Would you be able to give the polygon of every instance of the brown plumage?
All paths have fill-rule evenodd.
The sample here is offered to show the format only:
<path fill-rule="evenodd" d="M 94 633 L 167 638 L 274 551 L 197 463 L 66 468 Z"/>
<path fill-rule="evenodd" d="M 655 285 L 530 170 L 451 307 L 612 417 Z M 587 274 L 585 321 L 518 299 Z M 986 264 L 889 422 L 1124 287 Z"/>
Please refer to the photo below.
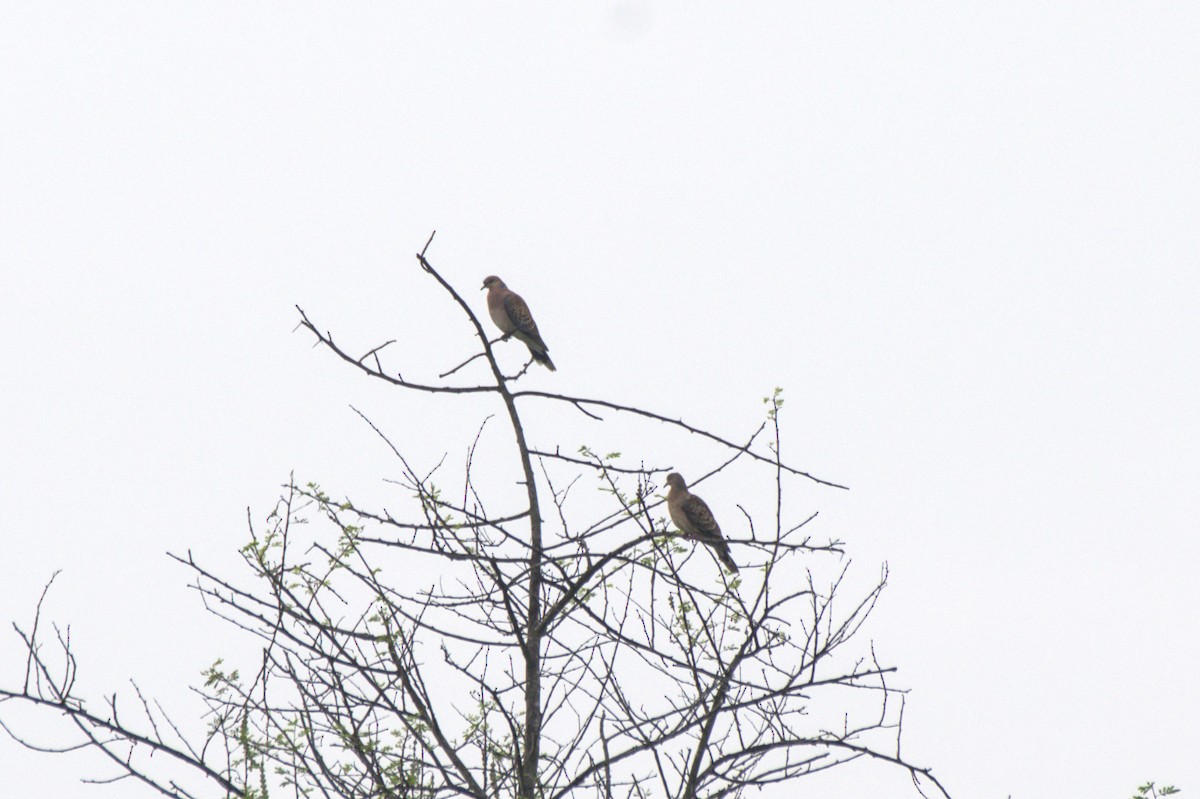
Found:
<path fill-rule="evenodd" d="M 684 478 L 678 473 L 670 473 L 666 480 L 669 490 L 667 496 L 667 505 L 671 519 L 687 537 L 712 547 L 726 568 L 736 574 L 739 570 L 731 556 L 729 548 L 713 515 L 706 503 L 699 497 L 689 492 Z"/>
<path fill-rule="evenodd" d="M 548 354 L 548 347 L 542 339 L 528 307 L 521 297 L 507 288 L 504 282 L 498 276 L 489 276 L 483 280 L 483 287 L 488 290 L 487 300 L 489 313 L 493 321 L 506 336 L 511 335 L 526 344 L 533 359 L 553 371 L 557 371 Z"/>

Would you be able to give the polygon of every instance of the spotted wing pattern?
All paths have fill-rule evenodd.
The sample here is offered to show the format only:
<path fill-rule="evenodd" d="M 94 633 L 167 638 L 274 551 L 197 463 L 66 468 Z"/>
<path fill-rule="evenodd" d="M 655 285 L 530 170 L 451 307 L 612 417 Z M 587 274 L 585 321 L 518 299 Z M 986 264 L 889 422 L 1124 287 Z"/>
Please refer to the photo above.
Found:
<path fill-rule="evenodd" d="M 510 290 L 505 294 L 503 302 L 505 312 L 513 326 L 513 335 L 526 344 L 533 358 L 554 372 L 555 368 L 548 354 L 548 347 L 542 339 L 528 306 L 520 296 Z"/>
<path fill-rule="evenodd" d="M 724 540 L 719 526 L 705 502 L 697 496 L 690 494 L 683 504 L 684 515 L 695 530 L 694 538 L 713 548 L 726 568 L 735 573 L 740 571 L 732 558 L 728 544 Z"/>
<path fill-rule="evenodd" d="M 504 308 L 516 331 L 525 334 L 543 350 L 547 349 L 541 338 L 536 324 L 525 301 L 516 293 L 508 291 L 504 299 Z"/>
<path fill-rule="evenodd" d="M 721 537 L 721 532 L 719 526 L 707 505 L 702 499 L 693 494 L 689 494 L 682 507 L 687 520 L 694 529 L 697 538 L 708 539 Z"/>

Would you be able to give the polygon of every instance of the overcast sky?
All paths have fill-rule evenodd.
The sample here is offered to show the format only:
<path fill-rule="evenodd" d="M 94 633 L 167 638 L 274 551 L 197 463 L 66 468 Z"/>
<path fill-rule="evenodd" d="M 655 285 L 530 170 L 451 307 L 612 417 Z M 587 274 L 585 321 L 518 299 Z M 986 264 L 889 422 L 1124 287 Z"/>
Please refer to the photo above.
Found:
<path fill-rule="evenodd" d="M 886 560 L 891 577 L 868 633 L 909 694 L 904 755 L 933 769 L 955 798 L 1126 797 L 1146 778 L 1200 792 L 1200 621 L 1200 499 L 1200 7 L 1187 3 L 1067 3 L 653 4 L 46 4 L 0 3 L 0 622 L 28 622 L 43 583 L 61 568 L 46 611 L 71 629 L 86 693 L 126 691 L 130 677 L 173 708 L 196 709 L 185 689 L 213 659 L 251 646 L 207 615 L 166 552 L 192 552 L 232 572 L 247 516 L 264 519 L 290 471 L 344 493 L 380 492 L 392 466 L 349 404 L 362 408 L 423 459 L 455 452 L 486 411 L 461 406 L 468 433 L 441 430 L 447 411 L 351 374 L 295 328 L 297 303 L 352 350 L 394 339 L 394 366 L 430 379 L 474 350 L 461 320 L 411 258 L 436 228 L 430 259 L 484 311 L 480 279 L 495 272 L 529 300 L 560 371 L 532 373 L 529 386 L 643 405 L 737 437 L 754 428 L 771 387 L 786 388 L 785 451 L 798 467 L 852 487 L 848 493 L 797 485 L 791 502 L 820 513 L 821 532 L 845 540 L 855 568 L 869 579 Z M 141 796 L 135 786 L 85 787 L 78 779 L 113 773 L 93 757 L 34 754 L 0 739 L 0 796 L 73 798 Z M 800 785 L 821 796 L 917 796 L 903 773 L 854 765 Z M 25 665 L 14 634 L 0 633 L 0 685 L 18 684 Z M 67 728 L 3 708 L 42 744 L 65 742 Z M 730 480 L 705 489 L 710 506 L 734 517 L 744 489 Z M 683 467 L 683 450 L 641 453 Z"/>

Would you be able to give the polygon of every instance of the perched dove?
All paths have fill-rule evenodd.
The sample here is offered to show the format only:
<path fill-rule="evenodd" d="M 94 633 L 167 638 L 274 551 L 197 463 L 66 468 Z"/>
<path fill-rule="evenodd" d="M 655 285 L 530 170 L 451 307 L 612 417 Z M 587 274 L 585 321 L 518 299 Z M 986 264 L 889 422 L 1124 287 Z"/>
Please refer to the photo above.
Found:
<path fill-rule="evenodd" d="M 723 538 L 720 528 L 707 505 L 701 498 L 689 492 L 684 478 L 678 473 L 670 473 L 665 481 L 668 486 L 667 503 L 670 517 L 689 539 L 700 541 L 712 547 L 726 568 L 735 573 L 739 571 L 731 556 L 728 545 Z"/>
<path fill-rule="evenodd" d="M 548 354 L 548 348 L 541 337 L 536 324 L 525 301 L 517 294 L 508 289 L 503 281 L 497 276 L 489 276 L 483 280 L 483 288 L 488 289 L 487 302 L 491 318 L 505 335 L 512 335 L 526 344 L 533 359 L 553 371 L 557 371 Z"/>

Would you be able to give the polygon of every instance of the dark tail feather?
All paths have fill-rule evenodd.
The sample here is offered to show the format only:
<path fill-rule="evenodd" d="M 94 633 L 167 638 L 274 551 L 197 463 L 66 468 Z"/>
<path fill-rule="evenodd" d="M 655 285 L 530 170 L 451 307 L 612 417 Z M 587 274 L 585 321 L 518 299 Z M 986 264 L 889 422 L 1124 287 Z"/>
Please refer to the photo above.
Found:
<path fill-rule="evenodd" d="M 713 544 L 713 546 L 717 553 L 719 558 L 725 567 L 730 571 L 734 573 L 740 573 L 736 564 L 732 559 L 728 545 L 723 541 Z"/>
<path fill-rule="evenodd" d="M 532 335 L 528 331 L 516 330 L 513 334 L 521 341 L 525 343 L 533 360 L 541 364 L 552 371 L 557 371 L 548 354 L 548 349 L 535 330 Z"/>
<path fill-rule="evenodd" d="M 530 349 L 530 353 L 534 360 L 547 368 L 551 371 L 556 371 L 556 368 L 549 356 L 547 352 L 538 352 L 531 348 Z"/>

